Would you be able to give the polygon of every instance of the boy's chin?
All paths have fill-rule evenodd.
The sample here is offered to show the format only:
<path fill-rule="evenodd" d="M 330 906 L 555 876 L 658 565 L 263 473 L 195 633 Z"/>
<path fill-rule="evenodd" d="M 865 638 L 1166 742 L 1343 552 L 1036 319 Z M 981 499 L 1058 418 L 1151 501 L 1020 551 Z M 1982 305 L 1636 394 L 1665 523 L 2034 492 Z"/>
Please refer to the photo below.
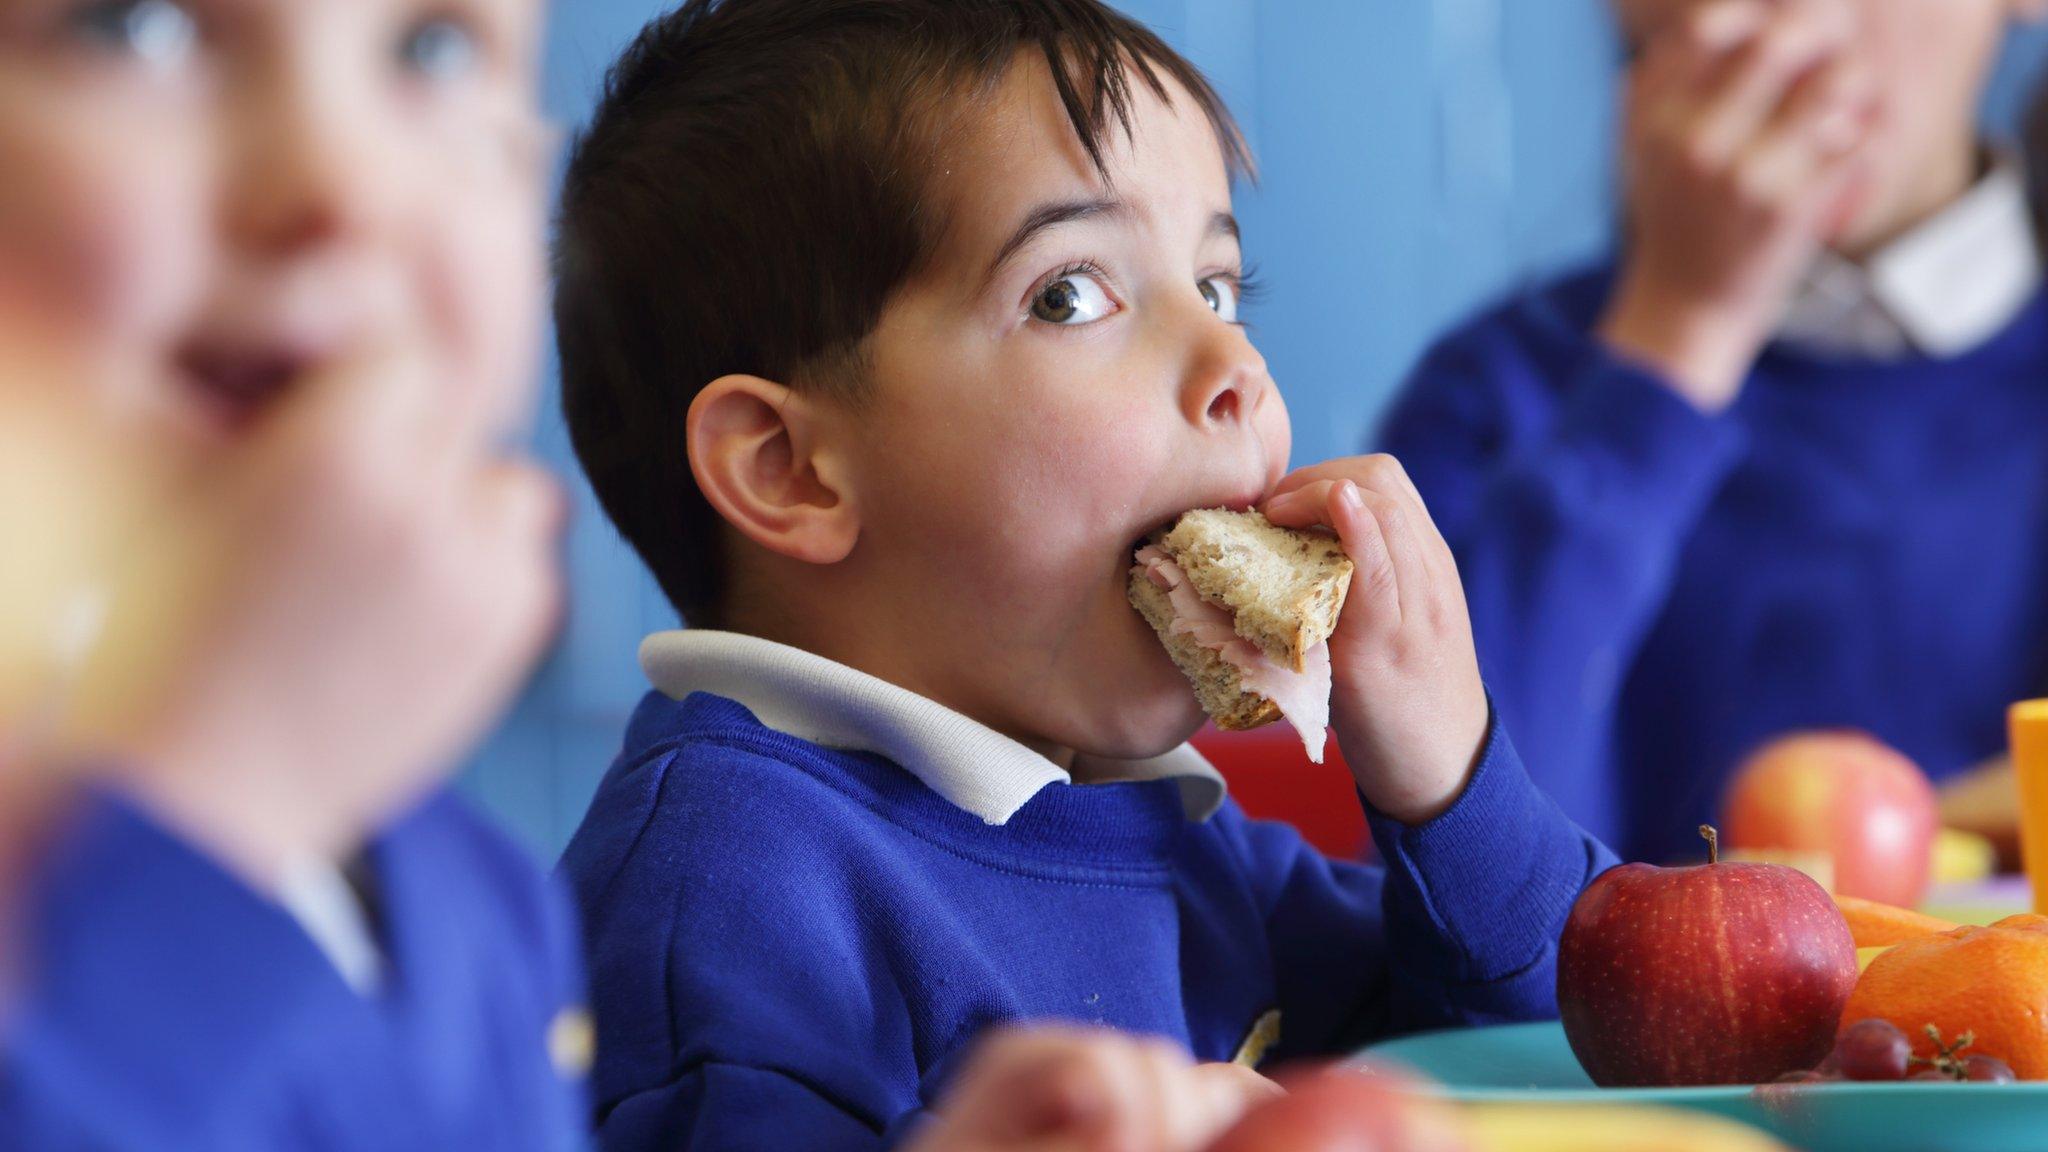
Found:
<path fill-rule="evenodd" d="M 1114 722 L 1100 726 L 1087 752 L 1096 757 L 1118 760 L 1145 760 L 1161 756 L 1184 744 L 1200 729 L 1207 719 L 1190 690 L 1144 701 L 1128 701 L 1119 709 Z"/>

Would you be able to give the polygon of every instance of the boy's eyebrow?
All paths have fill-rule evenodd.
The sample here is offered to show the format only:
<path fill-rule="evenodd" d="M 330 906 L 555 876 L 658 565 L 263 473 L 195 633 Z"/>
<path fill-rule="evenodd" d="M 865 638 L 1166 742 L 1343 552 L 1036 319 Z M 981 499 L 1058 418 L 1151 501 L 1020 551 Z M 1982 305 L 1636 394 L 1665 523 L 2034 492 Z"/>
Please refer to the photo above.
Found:
<path fill-rule="evenodd" d="M 1040 233 L 1057 225 L 1100 217 L 1115 217 L 1129 214 L 1128 205 L 1120 200 L 1097 198 L 1091 199 L 1051 202 L 1039 206 L 1029 213 L 1018 227 L 998 249 L 983 275 L 983 284 L 991 283 L 1011 257 Z"/>
<path fill-rule="evenodd" d="M 1033 210 L 997 251 L 984 273 L 983 284 L 991 283 L 1010 258 L 1042 231 L 1057 225 L 1104 216 L 1115 217 L 1127 215 L 1130 209 L 1124 201 L 1110 199 L 1088 199 L 1047 203 Z M 1241 228 L 1235 216 L 1229 212 L 1217 212 L 1211 217 L 1207 230 L 1210 236 L 1222 235 L 1241 243 Z"/>

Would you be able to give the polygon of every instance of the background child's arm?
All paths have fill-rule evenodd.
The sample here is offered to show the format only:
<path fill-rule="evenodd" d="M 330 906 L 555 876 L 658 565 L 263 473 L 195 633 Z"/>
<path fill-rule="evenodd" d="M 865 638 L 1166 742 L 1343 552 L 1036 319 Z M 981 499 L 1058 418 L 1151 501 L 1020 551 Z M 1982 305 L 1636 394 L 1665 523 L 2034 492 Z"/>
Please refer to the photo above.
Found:
<path fill-rule="evenodd" d="M 1842 224 L 1859 172 L 1859 149 L 1867 137 L 1876 84 L 1866 65 L 1840 55 L 1850 36 L 1851 8 L 1836 4 L 1773 5 L 1735 0 L 1703 8 L 1675 30 L 1652 40 L 1630 78 L 1626 151 L 1629 236 L 1620 283 L 1599 331 L 1611 348 L 1658 371 L 1673 390 L 1705 411 L 1718 412 L 1733 402 L 1759 350 L 1775 329 L 1798 278 L 1821 246 Z"/>

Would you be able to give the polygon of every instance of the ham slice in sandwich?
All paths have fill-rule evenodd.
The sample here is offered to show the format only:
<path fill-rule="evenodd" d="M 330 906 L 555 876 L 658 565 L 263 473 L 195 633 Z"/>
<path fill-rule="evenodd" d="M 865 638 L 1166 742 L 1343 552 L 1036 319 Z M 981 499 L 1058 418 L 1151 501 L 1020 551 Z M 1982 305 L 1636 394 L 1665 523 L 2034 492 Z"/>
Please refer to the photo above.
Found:
<path fill-rule="evenodd" d="M 1329 536 L 1278 528 L 1257 513 L 1201 509 L 1187 513 L 1137 551 L 1128 586 L 1129 599 L 1158 634 L 1177 667 L 1193 682 L 1199 703 L 1221 729 L 1251 729 L 1285 717 L 1300 734 L 1312 761 L 1322 761 L 1328 718 L 1331 676 L 1327 641 L 1339 617 L 1354 566 Z"/>

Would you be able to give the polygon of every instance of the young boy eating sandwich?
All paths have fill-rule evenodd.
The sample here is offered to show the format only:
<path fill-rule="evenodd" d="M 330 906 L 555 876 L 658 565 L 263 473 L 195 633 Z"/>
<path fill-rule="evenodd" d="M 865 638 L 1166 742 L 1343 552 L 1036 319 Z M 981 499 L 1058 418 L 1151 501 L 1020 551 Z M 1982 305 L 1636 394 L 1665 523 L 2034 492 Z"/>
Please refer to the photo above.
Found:
<path fill-rule="evenodd" d="M 1286 408 L 1238 316 L 1244 269 L 1229 188 L 1250 162 L 1230 115 L 1198 72 L 1140 26 L 1089 0 L 695 0 L 649 26 L 619 64 L 570 165 L 556 265 L 565 408 L 577 450 L 606 509 L 692 627 L 648 638 L 641 659 L 654 684 L 564 861 L 586 919 L 600 1041 L 595 1087 L 606 1146 L 859 1147 L 891 1142 L 914 1125 L 977 1033 L 1008 1021 L 1065 1020 L 1163 1037 L 1209 1062 L 1335 1053 L 1390 1031 L 1552 1014 L 1555 940 L 1574 896 L 1612 857 L 1541 797 L 1490 716 L 1453 563 L 1412 486 L 1389 458 L 1343 459 L 1290 473 Z M 1204 713 L 1162 638 L 1133 605 L 1140 554 L 1191 509 L 1258 510 L 1276 526 L 1334 539 L 1354 569 L 1327 636 L 1330 726 L 1355 774 L 1386 869 L 1326 861 L 1286 828 L 1247 821 L 1187 740 Z"/>

